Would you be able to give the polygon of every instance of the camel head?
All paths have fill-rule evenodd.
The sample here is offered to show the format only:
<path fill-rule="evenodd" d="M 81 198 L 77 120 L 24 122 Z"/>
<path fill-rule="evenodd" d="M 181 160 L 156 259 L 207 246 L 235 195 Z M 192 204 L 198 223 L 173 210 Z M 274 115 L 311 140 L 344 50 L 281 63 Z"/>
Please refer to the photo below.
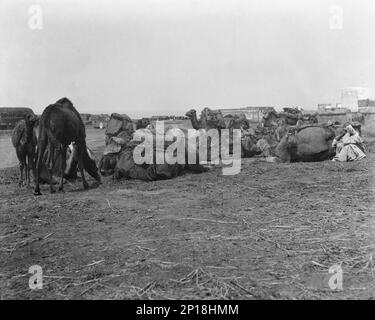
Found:
<path fill-rule="evenodd" d="M 25 130 L 26 142 L 29 143 L 33 138 L 33 131 L 37 129 L 34 128 L 37 126 L 38 122 L 38 117 L 32 113 L 27 113 L 24 118 L 25 124 Z"/>
<path fill-rule="evenodd" d="M 304 123 L 303 120 L 299 119 L 296 123 L 296 127 L 298 128 L 302 126 L 303 126 Z"/>
<path fill-rule="evenodd" d="M 196 110 L 194 109 L 189 110 L 188 112 L 186 112 L 185 116 L 191 119 L 192 118 L 196 118 Z"/>
<path fill-rule="evenodd" d="M 206 107 L 201 111 L 200 121 L 201 127 L 207 129 L 214 128 L 218 129 L 222 129 L 226 128 L 226 126 L 224 118 L 220 110 L 211 110 L 210 108 Z"/>
<path fill-rule="evenodd" d="M 36 115 L 32 113 L 27 113 L 29 114 L 26 114 L 24 118 L 26 125 L 30 125 L 28 126 L 33 127 L 39 120 L 39 119 Z"/>
<path fill-rule="evenodd" d="M 193 128 L 197 130 L 201 128 L 201 122 L 197 117 L 196 110 L 192 109 L 187 112 L 186 112 L 185 116 L 189 118 L 191 121 L 191 125 L 192 123 Z"/>
<path fill-rule="evenodd" d="M 282 126 L 286 125 L 286 122 L 284 118 L 280 118 L 276 120 L 278 126 Z"/>
<path fill-rule="evenodd" d="M 137 130 L 140 129 L 146 128 L 151 122 L 149 118 L 143 118 L 137 121 L 136 128 Z"/>

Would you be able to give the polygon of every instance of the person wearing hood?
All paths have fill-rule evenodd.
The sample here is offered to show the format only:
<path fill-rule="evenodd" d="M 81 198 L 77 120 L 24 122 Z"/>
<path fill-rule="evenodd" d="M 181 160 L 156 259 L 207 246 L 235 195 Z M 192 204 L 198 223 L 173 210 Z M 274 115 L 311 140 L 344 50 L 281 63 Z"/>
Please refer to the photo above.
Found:
<path fill-rule="evenodd" d="M 366 157 L 365 153 L 365 149 L 363 144 L 363 140 L 358 133 L 351 125 L 347 125 L 345 129 L 344 133 L 334 139 L 332 145 L 336 150 L 336 156 L 331 161 L 338 161 L 342 162 L 351 161 L 356 161 L 362 159 Z"/>

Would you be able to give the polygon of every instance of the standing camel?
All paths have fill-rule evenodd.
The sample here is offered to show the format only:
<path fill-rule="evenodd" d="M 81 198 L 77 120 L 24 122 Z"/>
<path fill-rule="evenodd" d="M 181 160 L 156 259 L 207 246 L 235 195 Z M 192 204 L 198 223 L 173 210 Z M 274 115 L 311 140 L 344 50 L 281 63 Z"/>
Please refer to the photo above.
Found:
<path fill-rule="evenodd" d="M 63 98 L 56 103 L 48 106 L 44 111 L 40 119 L 37 162 L 36 169 L 36 182 L 34 194 L 41 195 L 39 184 L 41 170 L 43 162 L 43 157 L 47 147 L 48 149 L 47 165 L 50 178 L 50 192 L 53 193 L 55 192 L 52 181 L 52 172 L 56 158 L 55 153 L 57 150 L 61 156 L 60 179 L 59 191 L 63 191 L 63 179 L 66 163 L 66 156 L 67 148 L 71 142 L 75 142 L 77 152 L 76 155 L 84 189 L 88 189 L 88 184 L 83 171 L 84 167 L 100 184 L 100 177 L 94 160 L 91 159 L 87 151 L 86 142 L 85 126 L 78 112 L 67 98 Z"/>
<path fill-rule="evenodd" d="M 189 118 L 191 121 L 192 127 L 196 130 L 198 130 L 202 128 L 201 122 L 202 121 L 198 120 L 196 110 L 192 109 L 187 112 L 186 112 L 185 116 Z"/>
<path fill-rule="evenodd" d="M 37 117 L 33 114 L 26 114 L 25 119 L 18 122 L 12 132 L 11 141 L 16 150 L 17 157 L 19 161 L 20 172 L 19 181 L 19 185 L 22 186 L 23 182 L 23 172 L 25 168 L 25 177 L 29 186 L 30 182 L 30 170 L 32 170 L 35 178 L 35 157 L 37 140 L 36 136 L 34 132 L 34 126 L 37 121 Z"/>
<path fill-rule="evenodd" d="M 204 129 L 207 131 L 211 129 L 216 129 L 218 132 L 218 136 L 219 140 L 218 142 L 219 154 L 220 157 L 221 153 L 221 130 L 226 128 L 225 120 L 220 110 L 212 110 L 206 106 L 202 111 L 199 119 L 198 120 L 196 110 L 192 109 L 186 112 L 185 116 L 191 120 L 192 127 L 197 130 Z M 211 151 L 212 143 L 211 136 L 207 136 L 207 159 L 211 160 Z M 229 145 L 229 149 L 231 148 Z"/>

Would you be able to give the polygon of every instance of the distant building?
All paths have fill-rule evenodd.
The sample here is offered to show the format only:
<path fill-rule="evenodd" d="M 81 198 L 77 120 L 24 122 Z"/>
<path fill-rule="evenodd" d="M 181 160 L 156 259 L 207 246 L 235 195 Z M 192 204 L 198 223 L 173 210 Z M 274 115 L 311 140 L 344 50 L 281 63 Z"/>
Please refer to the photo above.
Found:
<path fill-rule="evenodd" d="M 329 121 L 333 123 L 335 122 L 344 123 L 348 121 L 349 121 L 351 112 L 350 109 L 344 108 L 343 108 L 341 103 L 321 103 L 323 104 L 318 104 L 318 111 L 317 109 L 318 117 L 318 122 L 321 123 L 326 123 Z"/>
<path fill-rule="evenodd" d="M 374 100 L 375 98 L 375 88 L 353 87 L 347 87 L 342 90 L 342 106 L 345 108 L 349 109 L 353 112 L 358 112 L 359 110 L 359 105 L 358 101 L 363 100 L 368 100 L 366 99 Z"/>
<path fill-rule="evenodd" d="M 335 122 L 342 123 L 340 124 L 350 121 L 351 117 L 351 112 L 346 109 L 340 108 L 342 110 L 326 111 L 322 111 L 318 112 L 318 122 L 321 123 L 326 123 L 329 121 L 333 123 Z"/>
<path fill-rule="evenodd" d="M 103 129 L 107 127 L 107 122 L 108 122 L 110 118 L 108 115 L 109 114 L 102 114 L 98 115 L 91 115 L 89 119 L 94 128 L 98 128 Z"/>
<path fill-rule="evenodd" d="M 9 107 L 5 108 L 3 107 L 1 108 L 0 109 L 0 129 L 4 130 L 5 129 L 13 129 L 17 123 L 19 121 L 23 119 L 24 119 L 25 115 L 30 114 L 28 113 L 34 114 L 33 110 L 30 108 L 23 108 Z"/>
<path fill-rule="evenodd" d="M 150 118 L 148 118 L 152 121 L 171 120 L 184 120 L 189 119 L 185 116 L 174 116 L 176 115 L 166 116 L 161 115 L 159 116 L 153 116 Z"/>
<path fill-rule="evenodd" d="M 80 115 L 82 119 L 85 124 L 90 124 L 90 120 L 91 114 L 83 113 L 80 114 Z"/>
<path fill-rule="evenodd" d="M 219 109 L 225 118 L 226 115 L 234 115 L 242 113 L 245 114 L 246 118 L 251 122 L 258 123 L 260 123 L 263 117 L 263 115 L 271 111 L 275 111 L 275 108 L 270 106 L 256 106 L 252 107 L 248 107 L 230 108 Z"/>
<path fill-rule="evenodd" d="M 171 117 L 167 119 L 161 118 L 163 119 L 158 119 L 158 117 L 154 117 L 150 118 L 150 125 L 155 128 L 157 123 L 160 121 L 163 123 L 165 132 L 172 128 L 187 129 L 193 129 L 190 118 L 179 116 L 175 116 L 177 117 Z"/>
<path fill-rule="evenodd" d="M 361 115 L 363 115 L 364 120 L 364 124 L 362 127 L 362 132 L 369 134 L 375 135 L 375 99 L 371 98 L 366 98 L 368 99 L 359 99 L 358 102 L 358 110 Z"/>
<path fill-rule="evenodd" d="M 358 100 L 358 108 L 359 112 L 364 113 L 375 113 L 375 99 L 364 99 L 362 100 Z"/>
<path fill-rule="evenodd" d="M 362 123 L 362 134 L 369 135 L 367 134 L 375 135 L 375 88 L 353 87 L 347 87 L 342 90 L 342 98 L 341 103 L 331 104 L 332 103 L 318 104 L 318 121 L 321 122 L 328 122 L 327 121 L 343 123 L 356 121 Z"/>
<path fill-rule="evenodd" d="M 318 112 L 324 111 L 323 112 L 333 108 L 333 105 L 330 103 L 324 103 L 322 104 L 318 104 Z"/>

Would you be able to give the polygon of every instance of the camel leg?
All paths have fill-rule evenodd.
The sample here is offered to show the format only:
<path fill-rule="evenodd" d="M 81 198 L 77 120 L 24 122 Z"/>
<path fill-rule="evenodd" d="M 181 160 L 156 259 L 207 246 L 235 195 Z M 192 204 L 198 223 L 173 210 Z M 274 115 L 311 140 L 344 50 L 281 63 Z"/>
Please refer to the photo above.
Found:
<path fill-rule="evenodd" d="M 77 146 L 78 166 L 81 176 L 84 189 L 88 189 L 88 184 L 85 178 L 84 172 L 83 159 L 83 155 L 84 149 L 82 149 L 87 147 L 84 144 L 83 148 L 82 145 Z"/>
<path fill-rule="evenodd" d="M 53 169 L 55 161 L 55 148 L 53 144 L 51 143 L 49 143 L 48 157 L 47 162 L 48 166 L 48 170 L 50 185 L 50 193 L 55 193 L 55 190 L 53 184 Z"/>
<path fill-rule="evenodd" d="M 20 167 L 19 165 L 20 169 L 19 184 L 19 186 L 22 186 L 23 182 L 23 173 L 25 166 L 25 162 L 23 158 L 20 162 Z"/>
<path fill-rule="evenodd" d="M 21 145 L 20 147 L 16 148 L 16 154 L 19 161 L 19 180 L 18 184 L 21 188 L 22 185 L 23 179 L 23 171 L 25 164 L 26 158 L 25 160 L 26 155 Z"/>
<path fill-rule="evenodd" d="M 59 191 L 64 191 L 63 188 L 64 172 L 65 172 L 66 164 L 66 154 L 67 148 L 66 146 L 62 146 L 61 155 L 61 160 L 60 175 L 61 173 L 60 180 Z"/>
<path fill-rule="evenodd" d="M 32 170 L 33 166 L 33 162 L 32 155 L 28 153 L 27 156 L 26 173 L 27 171 L 27 185 L 29 188 L 30 184 L 30 171 Z"/>
<path fill-rule="evenodd" d="M 30 172 L 31 170 L 34 178 L 34 182 L 35 180 L 35 168 L 34 155 L 29 155 L 28 159 L 29 167 L 29 179 L 28 183 L 30 186 Z"/>
<path fill-rule="evenodd" d="M 25 168 L 26 172 L 25 173 L 25 179 L 28 187 L 30 185 L 30 181 L 29 168 L 28 158 L 26 155 Z"/>
<path fill-rule="evenodd" d="M 47 138 L 48 137 L 44 136 L 40 138 L 38 142 L 37 155 L 37 161 L 35 173 L 35 186 L 34 195 L 41 195 L 39 182 L 40 178 L 40 173 L 42 168 L 43 162 L 43 158 L 47 144 Z"/>

